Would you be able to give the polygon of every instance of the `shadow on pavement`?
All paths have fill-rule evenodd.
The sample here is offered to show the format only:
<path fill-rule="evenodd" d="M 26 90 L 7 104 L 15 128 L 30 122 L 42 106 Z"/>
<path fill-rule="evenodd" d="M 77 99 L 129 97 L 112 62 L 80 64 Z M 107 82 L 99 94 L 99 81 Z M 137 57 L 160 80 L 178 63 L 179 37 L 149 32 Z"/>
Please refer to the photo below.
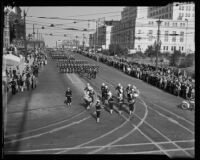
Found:
<path fill-rule="evenodd" d="M 25 131 L 24 130 L 26 124 L 28 112 L 29 104 L 30 101 L 32 96 L 32 91 L 30 91 L 26 94 L 28 94 L 27 100 L 26 100 L 24 109 L 23 114 L 23 115 L 20 126 L 19 125 L 19 129 L 17 133 L 21 133 Z M 20 147 L 20 141 L 17 141 L 17 142 L 12 145 L 14 146 L 11 146 L 12 150 L 14 151 L 18 151 Z M 23 138 L 23 134 L 19 134 L 16 138 L 16 139 L 20 139 Z"/>

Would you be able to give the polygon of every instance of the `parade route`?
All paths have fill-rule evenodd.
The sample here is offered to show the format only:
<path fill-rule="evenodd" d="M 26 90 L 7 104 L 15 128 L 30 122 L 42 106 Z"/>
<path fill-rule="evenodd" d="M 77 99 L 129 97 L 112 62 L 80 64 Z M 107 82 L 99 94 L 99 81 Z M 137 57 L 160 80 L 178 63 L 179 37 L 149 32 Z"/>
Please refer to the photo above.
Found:
<path fill-rule="evenodd" d="M 142 81 L 129 76 L 116 69 L 99 62 L 93 60 L 76 53 L 72 53 L 76 59 L 86 60 L 90 63 L 100 65 L 99 73 L 96 78 L 90 80 L 85 77 L 81 77 L 76 74 L 67 74 L 59 73 L 55 63 L 52 59 L 48 58 L 48 63 L 39 74 L 39 82 L 36 89 L 17 94 L 11 98 L 7 105 L 8 115 L 6 134 L 4 137 L 5 150 L 5 154 L 98 154 L 156 154 L 165 155 L 169 157 L 194 157 L 194 112 L 180 109 L 176 107 L 182 100 L 182 98 L 171 95 L 148 84 Z M 90 110 L 86 110 L 83 99 L 83 89 L 88 82 L 99 96 L 101 83 L 105 83 L 110 89 L 114 93 L 116 85 L 120 82 L 125 88 L 129 83 L 135 85 L 139 89 L 141 93 L 136 103 L 136 107 L 132 116 L 129 116 L 128 108 L 127 104 L 124 105 L 123 114 L 119 116 L 118 109 L 115 105 L 112 116 L 105 108 L 101 114 L 100 123 L 96 123 L 95 109 L 93 106 Z M 73 93 L 72 100 L 72 107 L 68 109 L 64 102 L 65 99 L 64 94 L 67 87 L 71 88 Z"/>

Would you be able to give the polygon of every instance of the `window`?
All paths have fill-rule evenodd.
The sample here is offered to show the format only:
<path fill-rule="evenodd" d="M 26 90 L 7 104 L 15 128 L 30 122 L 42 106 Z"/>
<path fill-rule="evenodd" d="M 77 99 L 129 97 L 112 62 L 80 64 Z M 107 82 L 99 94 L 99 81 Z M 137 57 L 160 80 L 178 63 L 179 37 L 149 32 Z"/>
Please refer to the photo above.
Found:
<path fill-rule="evenodd" d="M 190 13 L 188 13 L 188 17 L 190 17 Z"/>
<path fill-rule="evenodd" d="M 182 10 L 184 10 L 184 6 L 182 6 Z"/>
<path fill-rule="evenodd" d="M 176 46 L 174 46 L 174 50 L 176 50 Z"/>
<path fill-rule="evenodd" d="M 182 10 L 182 8 L 183 7 L 179 6 L 179 10 Z"/>
<path fill-rule="evenodd" d="M 165 18 L 168 18 L 168 14 L 167 15 L 166 13 Z"/>
<path fill-rule="evenodd" d="M 159 14 L 161 14 L 161 10 L 159 10 Z"/>
<path fill-rule="evenodd" d="M 148 40 L 151 41 L 152 41 L 153 36 L 152 38 L 153 33 L 153 30 L 149 30 L 148 36 Z"/>
<path fill-rule="evenodd" d="M 182 47 L 182 52 L 184 49 L 184 47 Z"/>
<path fill-rule="evenodd" d="M 173 46 L 171 46 L 171 51 L 173 51 Z"/>
<path fill-rule="evenodd" d="M 168 33 L 170 32 L 166 31 L 165 30 L 165 34 L 164 41 L 167 42 L 168 40 Z"/>
<path fill-rule="evenodd" d="M 163 50 L 165 50 L 165 46 L 163 46 Z"/>
<path fill-rule="evenodd" d="M 168 46 L 166 46 L 166 50 L 168 50 Z"/>
<path fill-rule="evenodd" d="M 180 42 L 183 42 L 184 40 L 184 32 L 180 32 Z"/>
<path fill-rule="evenodd" d="M 173 31 L 173 33 L 171 34 L 173 34 L 172 38 L 172 42 L 176 42 L 176 34 L 175 36 L 176 32 L 177 31 Z"/>

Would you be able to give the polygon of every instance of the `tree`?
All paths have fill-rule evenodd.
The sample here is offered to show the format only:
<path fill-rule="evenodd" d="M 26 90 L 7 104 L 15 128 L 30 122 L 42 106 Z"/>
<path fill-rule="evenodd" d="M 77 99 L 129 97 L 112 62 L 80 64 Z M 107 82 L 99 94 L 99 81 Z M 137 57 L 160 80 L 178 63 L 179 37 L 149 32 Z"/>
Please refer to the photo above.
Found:
<path fill-rule="evenodd" d="M 109 51 L 111 55 L 117 55 L 115 54 L 120 55 L 123 53 L 123 49 L 121 48 L 119 44 L 110 44 L 109 47 Z"/>
<path fill-rule="evenodd" d="M 149 57 L 155 57 L 156 55 L 156 50 L 154 50 L 154 46 L 152 44 L 150 47 L 149 45 L 145 52 L 145 56 L 146 55 Z"/>
<path fill-rule="evenodd" d="M 170 61 L 170 65 L 173 66 L 178 67 L 180 65 L 181 59 L 181 52 L 177 50 L 176 51 L 175 49 L 173 54 L 171 54 Z"/>

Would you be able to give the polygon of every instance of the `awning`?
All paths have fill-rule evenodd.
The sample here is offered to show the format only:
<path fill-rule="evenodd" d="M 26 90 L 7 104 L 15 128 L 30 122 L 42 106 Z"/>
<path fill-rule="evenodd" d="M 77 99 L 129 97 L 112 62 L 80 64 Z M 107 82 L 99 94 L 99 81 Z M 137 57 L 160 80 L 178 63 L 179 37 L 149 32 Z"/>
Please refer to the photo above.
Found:
<path fill-rule="evenodd" d="M 21 59 L 20 58 L 20 57 L 10 54 L 6 54 L 8 55 L 3 55 L 3 64 L 4 68 L 6 64 L 6 66 L 11 66 L 9 67 L 16 65 L 18 65 L 19 64 Z"/>

